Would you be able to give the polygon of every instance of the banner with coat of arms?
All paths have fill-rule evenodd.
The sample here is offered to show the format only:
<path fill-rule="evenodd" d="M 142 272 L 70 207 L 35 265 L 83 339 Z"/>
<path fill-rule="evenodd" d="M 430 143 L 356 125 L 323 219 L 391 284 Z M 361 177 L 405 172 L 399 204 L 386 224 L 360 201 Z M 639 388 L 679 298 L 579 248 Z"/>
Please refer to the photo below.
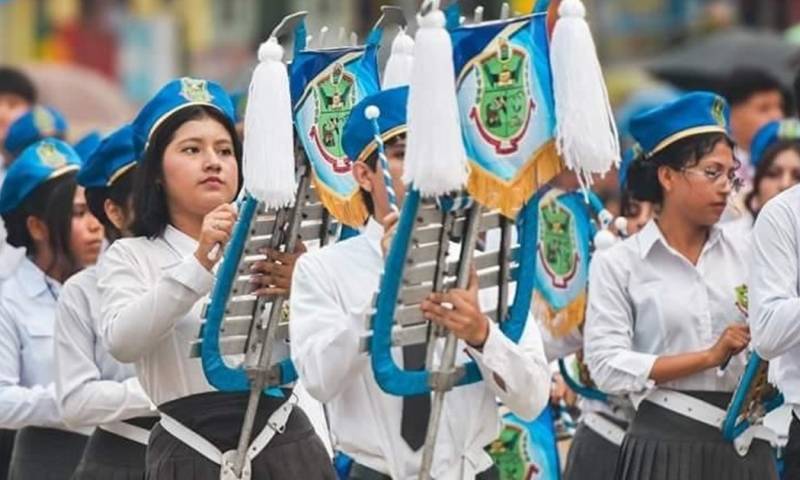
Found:
<path fill-rule="evenodd" d="M 460 26 L 450 31 L 453 42 L 457 92 L 464 144 L 470 161 L 469 193 L 488 208 L 497 208 L 506 216 L 514 218 L 519 210 L 541 186 L 563 170 L 563 165 L 556 152 L 553 140 L 555 124 L 554 107 L 548 48 L 547 14 L 543 12 L 512 19 Z"/>
<path fill-rule="evenodd" d="M 533 421 L 525 421 L 510 412 L 502 417 L 502 429 L 498 438 L 486 447 L 486 451 L 491 457 L 497 469 L 499 480 L 559 480 L 561 476 L 556 434 L 554 426 L 554 415 L 552 407 L 548 406 L 543 411 L 538 418 Z"/>
<path fill-rule="evenodd" d="M 363 98 L 379 91 L 380 87 L 377 59 L 377 45 L 380 35 L 371 35 L 366 46 L 314 50 L 302 48 L 296 52 L 290 68 L 290 83 L 296 131 L 310 162 L 316 189 L 327 210 L 344 225 L 361 226 L 366 221 L 368 214 L 357 185 L 351 173 L 352 161 L 346 157 L 342 147 L 342 131 L 352 108 Z"/>
<path fill-rule="evenodd" d="M 536 223 L 537 240 L 534 297 L 534 315 L 554 337 L 558 338 L 568 334 L 582 324 L 585 314 L 588 273 L 592 239 L 595 233 L 590 206 L 586 202 L 583 191 L 565 192 L 555 188 L 544 187 L 533 199 L 538 212 Z"/>

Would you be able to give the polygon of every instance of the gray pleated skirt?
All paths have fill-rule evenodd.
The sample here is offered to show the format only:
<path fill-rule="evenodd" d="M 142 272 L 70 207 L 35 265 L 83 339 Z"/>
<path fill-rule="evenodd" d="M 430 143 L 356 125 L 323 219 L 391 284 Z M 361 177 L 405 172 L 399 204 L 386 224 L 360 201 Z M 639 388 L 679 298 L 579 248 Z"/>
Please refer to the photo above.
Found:
<path fill-rule="evenodd" d="M 16 431 L 12 430 L 0 429 L 0 480 L 6 480 L 11 459 Z"/>
<path fill-rule="evenodd" d="M 55 429 L 35 427 L 26 427 L 17 432 L 8 475 L 8 480 L 66 480 L 70 479 L 82 456 L 88 437 L 81 434 Z"/>
<path fill-rule="evenodd" d="M 305 479 L 336 480 L 335 470 L 322 442 L 302 409 L 295 406 L 289 418 L 284 433 L 275 436 L 262 452 L 252 462 L 252 478 L 260 480 Z M 249 395 L 245 393 L 209 392 L 180 399 L 161 405 L 158 409 L 205 438 L 223 452 L 236 448 Z M 146 478 L 150 480 L 219 480 L 220 467 L 169 433 L 158 423 L 151 432 L 146 457 Z M 263 396 L 260 401 L 255 423 L 254 438 L 265 425 L 270 415 L 283 403 L 285 399 Z"/>
<path fill-rule="evenodd" d="M 562 479 L 567 480 L 616 480 L 616 465 L 619 454 L 621 448 L 600 435 L 582 422 L 578 426 L 571 442 Z M 627 422 L 621 421 L 610 416 L 597 413 L 607 420 L 626 430 L 628 426 Z"/>
<path fill-rule="evenodd" d="M 71 480 L 143 480 L 145 475 L 145 464 L 146 446 L 102 429 L 98 427 L 89 439 L 80 462 Z M 132 424 L 151 431 L 158 418 L 136 418 L 127 421 Z"/>
<path fill-rule="evenodd" d="M 724 440 L 720 430 L 658 406 L 648 401 L 643 401 L 640 405 L 623 442 L 617 464 L 617 479 L 625 480 L 769 480 L 778 478 L 774 453 L 770 445 L 760 440 L 753 441 L 747 456 L 739 456 L 731 443 Z M 682 392 L 722 408 L 726 408 L 732 394 L 719 392 Z"/>

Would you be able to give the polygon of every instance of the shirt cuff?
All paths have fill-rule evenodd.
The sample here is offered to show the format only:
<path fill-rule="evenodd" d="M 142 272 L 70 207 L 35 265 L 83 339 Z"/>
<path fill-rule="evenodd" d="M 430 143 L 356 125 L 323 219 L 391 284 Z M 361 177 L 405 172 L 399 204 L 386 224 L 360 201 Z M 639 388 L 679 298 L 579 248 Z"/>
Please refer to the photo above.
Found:
<path fill-rule="evenodd" d="M 206 269 L 197 259 L 194 255 L 190 255 L 170 270 L 170 275 L 178 282 L 191 290 L 200 296 L 207 295 L 211 290 L 215 278 L 213 274 Z"/>
<path fill-rule="evenodd" d="M 658 357 L 657 355 L 631 351 L 618 354 L 611 363 L 612 367 L 630 376 L 631 382 L 629 389 L 632 392 L 641 391 L 651 388 L 655 384 L 649 377 L 654 364 Z"/>
<path fill-rule="evenodd" d="M 503 358 L 508 347 L 503 343 L 508 340 L 495 322 L 489 321 L 489 331 L 483 347 L 479 350 L 467 344 L 467 350 L 469 354 L 475 361 L 491 370 L 497 370 L 499 366 L 503 363 Z"/>

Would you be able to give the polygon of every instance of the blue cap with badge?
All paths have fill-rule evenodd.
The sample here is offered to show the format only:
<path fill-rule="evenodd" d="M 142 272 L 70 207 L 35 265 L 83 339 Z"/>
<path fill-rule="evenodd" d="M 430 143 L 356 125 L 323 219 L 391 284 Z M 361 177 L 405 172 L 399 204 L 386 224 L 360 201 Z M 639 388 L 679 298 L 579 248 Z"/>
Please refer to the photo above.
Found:
<path fill-rule="evenodd" d="M 729 129 L 729 107 L 725 99 L 718 95 L 708 92 L 692 92 L 681 96 L 674 100 L 658 107 L 647 111 L 631 119 L 630 128 L 630 133 L 641 147 L 645 155 L 649 157 L 661 151 L 678 141 L 693 136 L 708 133 L 720 133 L 730 136 Z"/>
<path fill-rule="evenodd" d="M 77 177 L 78 183 L 84 187 L 91 188 L 109 187 L 126 172 L 136 165 L 137 158 L 134 146 L 133 130 L 130 125 L 125 125 L 102 140 L 99 146 L 82 166 Z"/>
<path fill-rule="evenodd" d="M 377 119 L 382 138 L 385 143 L 392 138 L 407 131 L 406 110 L 409 90 L 407 86 L 389 89 L 370 95 L 361 100 L 352 110 L 343 130 L 342 139 L 342 147 L 348 158 L 354 161 L 364 161 L 378 148 L 375 139 L 375 130 L 371 120 L 365 116 L 366 109 L 371 106 L 377 106 L 380 113 Z"/>
<path fill-rule="evenodd" d="M 16 157 L 28 146 L 42 139 L 52 137 L 64 139 L 68 128 L 67 121 L 61 113 L 55 109 L 50 107 L 37 105 L 14 121 L 9 127 L 4 144 L 5 150 L 11 155 Z"/>
<path fill-rule="evenodd" d="M 236 118 L 234 106 L 228 93 L 217 83 L 203 79 L 184 77 L 169 82 L 159 90 L 153 98 L 146 103 L 132 123 L 135 144 L 138 157 L 146 149 L 152 135 L 158 126 L 167 118 L 184 108 L 195 106 L 209 106 L 218 110 L 234 123 Z"/>
<path fill-rule="evenodd" d="M 98 131 L 94 130 L 84 136 L 73 145 L 74 150 L 78 153 L 84 163 L 89 157 L 98 147 L 102 139 L 101 135 Z"/>
<path fill-rule="evenodd" d="M 53 138 L 48 138 L 39 141 L 28 147 L 21 153 L 8 169 L 3 183 L 0 189 L 0 214 L 6 213 L 20 206 L 31 193 L 39 186 L 45 182 L 70 172 L 77 171 L 81 165 L 81 159 L 72 147 L 64 141 Z"/>
<path fill-rule="evenodd" d="M 755 135 L 751 144 L 750 157 L 750 161 L 753 166 L 757 167 L 764 157 L 764 155 L 771 146 L 780 141 L 795 141 L 800 142 L 800 121 L 794 118 L 770 122 L 760 128 Z"/>

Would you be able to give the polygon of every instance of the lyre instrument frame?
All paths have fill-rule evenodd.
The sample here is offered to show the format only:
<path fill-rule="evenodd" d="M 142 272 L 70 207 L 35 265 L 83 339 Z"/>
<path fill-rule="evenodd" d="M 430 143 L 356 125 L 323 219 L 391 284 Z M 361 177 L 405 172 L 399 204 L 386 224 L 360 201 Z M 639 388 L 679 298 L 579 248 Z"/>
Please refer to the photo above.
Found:
<path fill-rule="evenodd" d="M 770 385 L 767 378 L 768 362 L 764 361 L 754 350 L 750 355 L 741 379 L 733 395 L 724 421 L 721 427 L 723 436 L 727 440 L 733 442 L 750 428 L 760 422 L 763 416 L 782 405 L 784 400 L 783 395 Z"/>

